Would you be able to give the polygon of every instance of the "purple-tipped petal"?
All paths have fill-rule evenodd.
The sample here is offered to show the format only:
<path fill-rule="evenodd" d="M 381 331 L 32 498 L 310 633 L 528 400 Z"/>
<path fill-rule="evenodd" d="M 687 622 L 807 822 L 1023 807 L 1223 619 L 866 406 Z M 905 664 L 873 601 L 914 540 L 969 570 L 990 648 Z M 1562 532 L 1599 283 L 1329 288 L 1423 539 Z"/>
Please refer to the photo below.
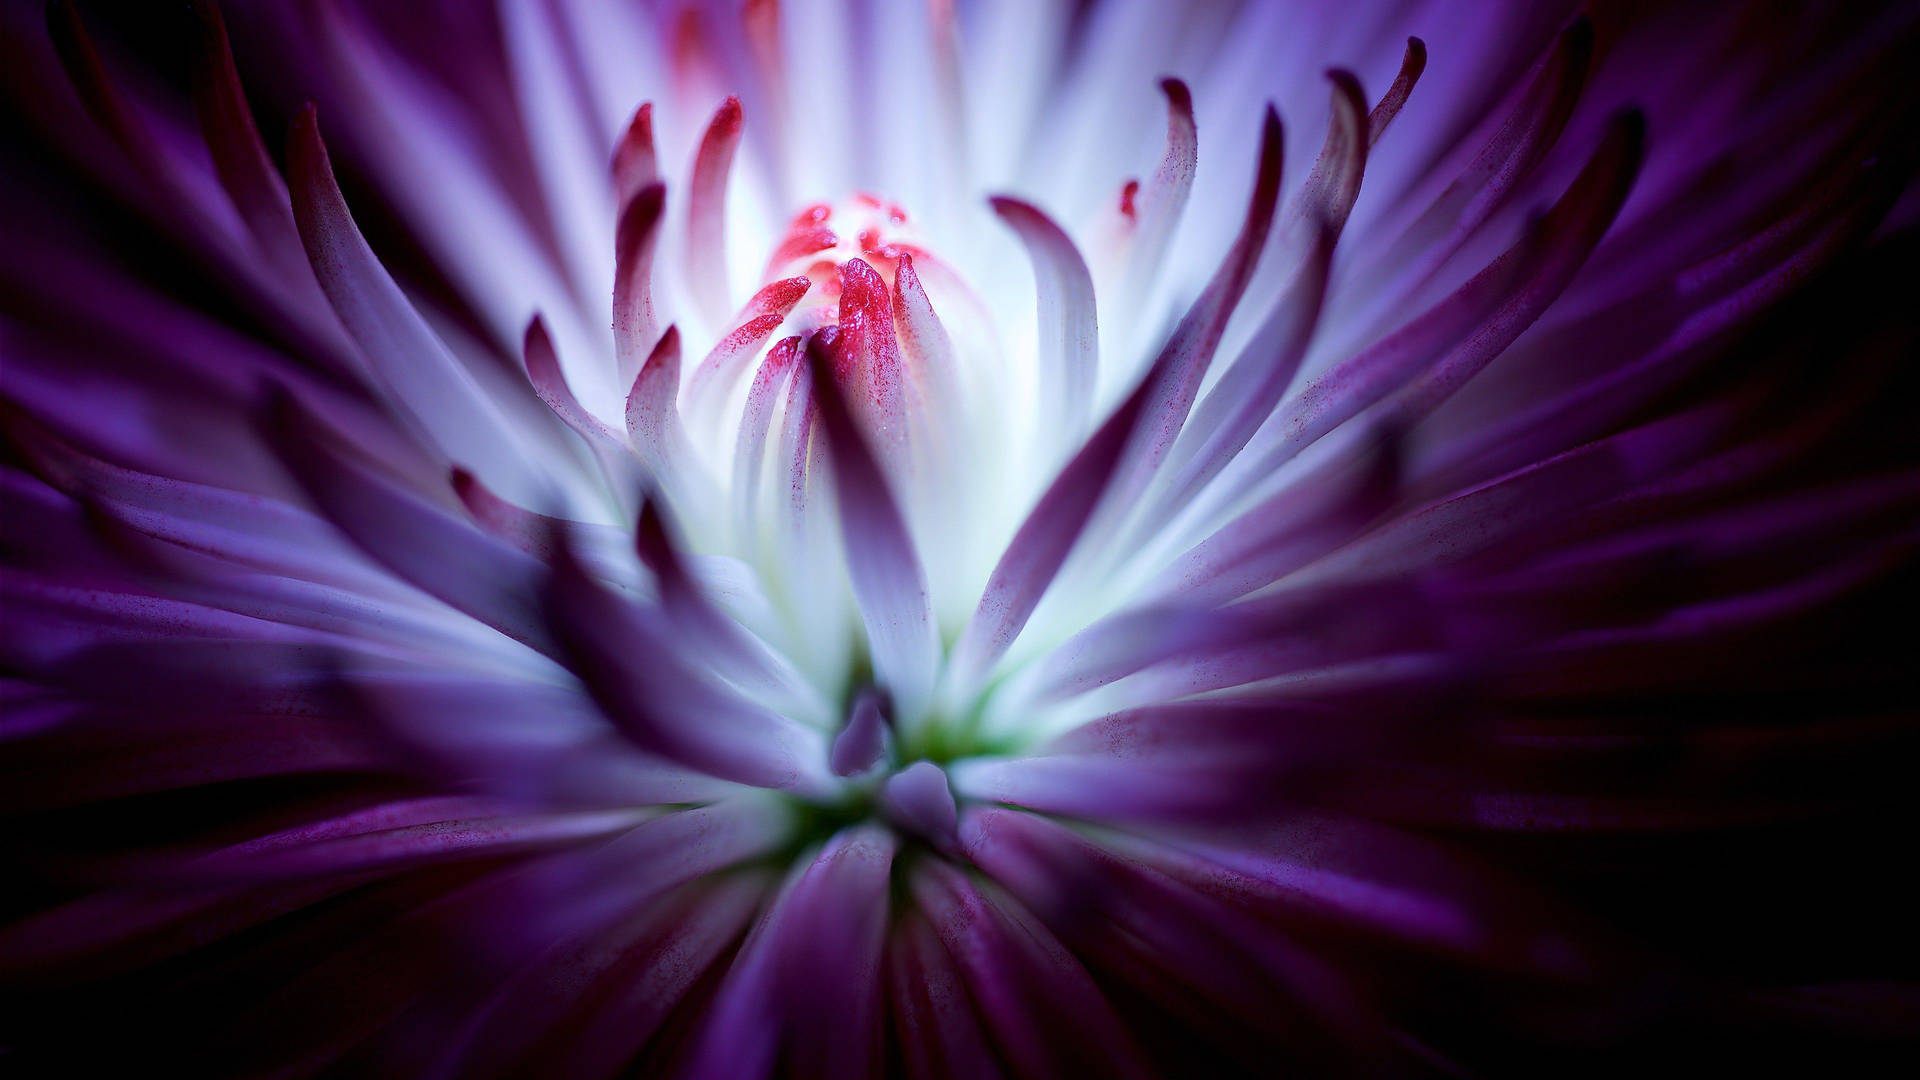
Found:
<path fill-rule="evenodd" d="M 890 822 L 944 850 L 952 851 L 957 845 L 958 811 L 945 771 L 933 762 L 919 761 L 889 777 L 881 787 L 880 804 Z"/>
<path fill-rule="evenodd" d="M 1335 69 L 1327 75 L 1333 84 L 1332 113 L 1324 143 L 1301 193 L 1300 209 L 1328 226 L 1336 237 L 1341 232 L 1360 191 L 1369 147 L 1369 124 L 1364 97 L 1357 79 L 1349 72 Z"/>
<path fill-rule="evenodd" d="M 1223 263 L 1188 310 L 1149 369 L 1143 384 L 1150 392 L 1139 427 L 1130 444 L 1120 472 L 1116 511 L 1126 511 L 1158 468 L 1186 420 L 1208 366 L 1237 304 L 1248 286 L 1273 220 L 1278 198 L 1284 145 L 1278 114 L 1269 106 L 1265 113 L 1255 183 L 1240 230 Z"/>
<path fill-rule="evenodd" d="M 319 133 L 315 111 L 310 105 L 297 116 L 288 139 L 288 173 L 294 214 L 313 270 L 342 324 L 362 349 L 392 408 L 416 424 L 421 435 L 445 457 L 521 494 L 538 489 L 527 463 L 532 459 L 507 417 L 428 326 L 368 246 L 344 203 Z"/>
<path fill-rule="evenodd" d="M 1392 336 L 1326 372 L 1285 403 L 1237 464 L 1245 477 L 1262 477 L 1329 431 L 1395 391 L 1401 394 L 1400 416 L 1418 416 L 1445 397 L 1513 341 L 1566 286 L 1620 209 L 1640 165 L 1644 119 L 1629 111 L 1616 117 L 1581 173 L 1554 206 L 1523 239 L 1447 299 Z"/>
<path fill-rule="evenodd" d="M 537 312 L 527 325 L 523 340 L 523 355 L 525 371 L 537 395 L 558 417 L 592 446 L 619 445 L 622 441 L 610 426 L 589 412 L 579 403 L 566 378 L 544 319 Z"/>
<path fill-rule="evenodd" d="M 1093 280 L 1082 257 L 1069 236 L 1040 209 L 1015 198 L 996 196 L 989 201 L 998 216 L 1018 234 L 1033 264 L 1038 297 L 1040 401 L 1039 423 L 1053 445 L 1072 445 L 1089 422 L 1098 366 L 1098 333 Z"/>
<path fill-rule="evenodd" d="M 1126 268 L 1118 312 L 1129 313 L 1141 302 L 1154 277 L 1164 269 L 1165 257 L 1192 190 L 1197 167 L 1197 130 L 1191 93 L 1184 81 L 1168 78 L 1159 83 L 1168 105 L 1166 144 L 1159 166 L 1133 199 L 1134 229 L 1126 257 Z"/>
<path fill-rule="evenodd" d="M 1375 146 L 1404 106 L 1423 72 L 1427 62 L 1427 51 L 1424 41 L 1418 37 L 1409 37 L 1400 67 L 1389 89 L 1368 115 L 1367 142 L 1370 149 Z"/>
<path fill-rule="evenodd" d="M 886 750 L 888 739 L 889 724 L 883 712 L 883 702 L 878 694 L 869 691 L 859 694 L 850 709 L 845 725 L 834 738 L 830 753 L 830 766 L 837 776 L 850 777 L 867 771 L 879 762 Z"/>

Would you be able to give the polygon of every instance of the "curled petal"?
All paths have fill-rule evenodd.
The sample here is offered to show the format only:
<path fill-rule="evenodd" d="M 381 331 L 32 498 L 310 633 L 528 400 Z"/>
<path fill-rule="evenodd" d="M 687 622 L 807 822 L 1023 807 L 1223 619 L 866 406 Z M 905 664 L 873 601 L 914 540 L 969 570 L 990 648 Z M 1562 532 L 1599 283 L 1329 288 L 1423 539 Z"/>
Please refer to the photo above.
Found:
<path fill-rule="evenodd" d="M 561 368 L 555 348 L 543 318 L 536 314 L 526 328 L 523 347 L 525 371 L 537 395 L 558 417 L 591 445 L 619 444 L 621 440 L 612 428 L 586 410 L 577 400 Z"/>
<path fill-rule="evenodd" d="M 645 186 L 623 205 L 616 232 L 616 264 L 613 303 L 613 324 L 619 380 L 629 385 L 655 344 L 658 327 L 654 304 L 652 275 L 660 225 L 664 211 L 665 188 L 656 182 Z"/>
<path fill-rule="evenodd" d="M 1150 390 L 1140 428 L 1136 433 L 1121 472 L 1118 510 L 1126 508 L 1157 469 L 1183 425 L 1229 319 L 1247 287 L 1273 220 L 1281 176 L 1283 142 L 1278 114 L 1269 105 L 1264 118 L 1257 175 L 1242 227 L 1221 267 L 1189 309 L 1150 368 L 1143 383 Z"/>
<path fill-rule="evenodd" d="M 1616 215 L 1639 169 L 1645 120 L 1631 110 L 1616 117 L 1582 173 L 1528 235 L 1447 299 L 1380 343 L 1333 367 L 1282 406 L 1237 465 L 1244 477 L 1262 477 L 1327 432 L 1393 392 L 1401 391 L 1401 415 L 1418 415 L 1449 394 L 1514 339 L 1563 290 Z"/>
<path fill-rule="evenodd" d="M 1305 184 L 1301 197 L 1302 209 L 1327 224 L 1336 236 L 1343 228 L 1360 190 L 1369 146 L 1367 109 L 1358 79 L 1349 72 L 1335 69 L 1328 76 L 1334 85 L 1332 115 L 1322 149 Z"/>
<path fill-rule="evenodd" d="M 363 350 L 391 405 L 415 424 L 431 445 L 454 463 L 464 465 L 522 494 L 538 489 L 526 463 L 532 459 L 505 415 L 418 314 L 369 247 L 348 212 L 321 141 L 314 110 L 310 105 L 297 116 L 289 137 L 288 166 L 294 214 L 314 272 L 344 326 Z"/>
<path fill-rule="evenodd" d="M 1082 257 L 1067 234 L 1038 208 L 1017 199 L 997 196 L 990 200 L 995 212 L 1019 235 L 1034 265 L 1038 297 L 1040 394 L 1040 426 L 1056 444 L 1071 444 L 1085 429 L 1090 415 L 1098 361 L 1098 334 L 1093 282 Z"/>
<path fill-rule="evenodd" d="M 730 306 L 728 298 L 726 235 L 726 191 L 732 161 L 742 135 L 742 112 L 738 98 L 729 97 L 710 121 L 697 150 L 689 187 L 687 249 L 688 276 L 693 294 L 709 326 L 723 326 Z"/>
<path fill-rule="evenodd" d="M 638 107 L 616 146 L 611 166 L 618 206 L 626 208 L 643 189 L 660 182 L 652 119 L 652 102 L 644 102 Z"/>
<path fill-rule="evenodd" d="M 1557 37 L 1553 48 L 1524 89 L 1519 91 L 1497 129 L 1488 138 L 1479 151 L 1396 241 L 1383 247 L 1368 268 L 1402 276 L 1408 287 L 1427 281 L 1498 210 L 1547 155 L 1565 129 L 1585 84 L 1594 49 L 1592 22 L 1583 14 L 1572 21 Z"/>
<path fill-rule="evenodd" d="M 1126 208 L 1131 210 L 1134 224 L 1118 312 L 1125 313 L 1135 310 L 1156 273 L 1161 269 L 1176 226 L 1190 197 L 1197 166 L 1197 133 L 1191 92 L 1183 80 L 1168 78 L 1159 84 L 1168 104 L 1166 146 L 1160 163 L 1144 187 L 1135 191 Z"/>
<path fill-rule="evenodd" d="M 1377 143 L 1408 100 L 1427 63 L 1427 51 L 1424 41 L 1418 37 L 1409 37 L 1400 67 L 1387 92 L 1368 115 L 1367 142 L 1369 149 Z"/>

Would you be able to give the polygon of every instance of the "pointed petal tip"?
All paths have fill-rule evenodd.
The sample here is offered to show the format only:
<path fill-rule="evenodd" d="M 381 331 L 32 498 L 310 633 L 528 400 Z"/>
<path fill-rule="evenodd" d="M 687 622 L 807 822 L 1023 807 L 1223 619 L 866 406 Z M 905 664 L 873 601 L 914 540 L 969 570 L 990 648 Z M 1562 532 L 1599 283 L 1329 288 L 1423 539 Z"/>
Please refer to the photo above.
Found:
<path fill-rule="evenodd" d="M 649 100 L 638 107 L 618 139 L 610 159 L 610 169 L 623 199 L 629 198 L 644 185 L 658 181 L 658 160 L 652 118 L 652 104 Z"/>
<path fill-rule="evenodd" d="M 804 275 L 776 280 L 764 287 L 759 295 L 764 298 L 770 308 L 784 307 L 789 310 L 801 299 L 812 286 L 812 279 Z"/>
<path fill-rule="evenodd" d="M 830 753 L 830 767 L 836 776 L 851 777 L 867 771 L 877 764 L 885 752 L 889 727 L 878 694 L 870 693 L 861 694 L 854 704 L 844 727 L 834 738 Z"/>
<path fill-rule="evenodd" d="M 933 762 L 921 760 L 890 776 L 883 786 L 881 797 L 882 808 L 894 824 L 949 850 L 958 847 L 958 818 L 957 805 L 945 771 Z"/>
<path fill-rule="evenodd" d="M 657 363 L 664 363 L 669 358 L 677 359 L 680 349 L 680 336 L 676 324 L 669 324 L 647 359 L 647 365 L 652 366 Z"/>
<path fill-rule="evenodd" d="M 316 185 L 328 185 L 337 190 L 337 180 L 333 177 L 329 154 L 318 126 L 317 106 L 313 100 L 307 100 L 297 109 L 289 124 L 285 144 L 286 168 L 296 219 L 301 217 L 302 203 L 311 201 L 312 195 L 301 196 L 303 191 L 311 193 Z"/>
<path fill-rule="evenodd" d="M 634 538 L 635 550 L 644 565 L 657 576 L 680 572 L 684 569 L 679 562 L 678 541 L 657 494 L 651 491 L 641 493 Z"/>
<path fill-rule="evenodd" d="M 551 337 L 545 323 L 543 314 L 536 310 L 529 319 L 522 336 L 523 356 L 529 357 L 538 349 L 551 350 Z"/>
<path fill-rule="evenodd" d="M 651 228 L 657 221 L 662 211 L 666 194 L 666 185 L 656 180 L 641 187 L 622 210 L 617 227 L 620 249 L 628 249 L 639 238 L 637 234 Z"/>
<path fill-rule="evenodd" d="M 1357 75 L 1348 68 L 1334 67 L 1325 71 L 1326 78 L 1334 85 L 1336 92 L 1362 102 L 1361 108 L 1364 112 L 1364 93 L 1362 85 Z"/>
<path fill-rule="evenodd" d="M 1254 196 L 1255 205 L 1276 199 L 1281 178 L 1284 153 L 1284 130 L 1278 110 L 1270 101 L 1264 110 L 1259 155 L 1259 163 Z M 1363 116 L 1365 107 L 1363 103 L 1360 107 Z"/>

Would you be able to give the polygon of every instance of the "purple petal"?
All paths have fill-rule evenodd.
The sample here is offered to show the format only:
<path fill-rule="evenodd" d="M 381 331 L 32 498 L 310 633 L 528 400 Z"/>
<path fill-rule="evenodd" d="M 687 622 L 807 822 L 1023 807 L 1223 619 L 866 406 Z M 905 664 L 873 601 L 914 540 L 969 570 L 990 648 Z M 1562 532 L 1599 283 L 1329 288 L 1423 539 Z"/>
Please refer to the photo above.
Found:
<path fill-rule="evenodd" d="M 817 695 L 785 659 L 723 612 L 692 573 L 657 500 L 643 500 L 636 536 L 636 548 L 643 564 L 654 574 L 666 614 L 689 639 L 686 645 L 723 669 L 728 678 L 745 687 L 769 694 L 786 709 L 814 713 L 822 708 Z"/>
<path fill-rule="evenodd" d="M 659 614 L 607 590 L 587 575 L 567 543 L 556 549 L 553 571 L 545 589 L 545 606 L 568 663 L 612 721 L 644 750 L 711 775 L 755 786 L 786 788 L 818 786 L 812 763 L 825 755 L 796 724 L 746 700 L 682 657 L 672 630 Z"/>
<path fill-rule="evenodd" d="M 887 778 L 881 790 L 880 804 L 892 823 L 946 851 L 953 851 L 958 845 L 958 811 L 945 771 L 931 761 L 919 761 Z"/>
<path fill-rule="evenodd" d="M 1409 37 L 1400 67 L 1389 89 L 1368 115 L 1368 148 L 1375 146 L 1404 106 L 1425 68 L 1427 61 L 1427 51 L 1424 41 L 1418 37 Z"/>
<path fill-rule="evenodd" d="M 291 472 L 325 515 L 372 558 L 422 590 L 543 653 L 553 655 L 557 649 L 540 614 L 539 592 L 545 569 L 526 554 L 422 502 L 366 468 L 298 403 L 283 395 L 275 397 L 263 422 L 268 437 Z"/>
<path fill-rule="evenodd" d="M 984 677 L 1017 637 L 1074 548 L 1104 498 L 1143 417 L 1153 382 L 1149 377 L 1129 396 L 1087 441 L 1084 447 L 1065 465 L 1022 524 L 991 573 L 980 602 L 956 644 L 951 665 L 957 685 L 968 688 Z"/>
<path fill-rule="evenodd" d="M 876 674 L 904 714 L 914 713 L 930 692 L 939 653 L 926 579 L 910 534 L 885 477 L 865 439 L 856 428 L 834 376 L 833 364 L 817 334 L 808 344 L 814 401 L 832 465 L 836 499 L 848 569 L 871 647 Z"/>
<path fill-rule="evenodd" d="M 1145 1077 L 1150 1075 L 1140 1051 L 1091 978 L 1063 945 L 1015 902 L 976 883 L 950 863 L 929 861 L 917 864 L 908 875 L 908 889 L 960 970 L 995 1047 L 1012 1072 L 1024 1076 L 1066 1076 Z M 965 826 L 968 849 L 995 842 L 990 836 L 980 835 L 969 820 Z"/>
<path fill-rule="evenodd" d="M 527 493 L 539 488 L 526 462 L 532 460 L 506 416 L 426 324 L 367 245 L 343 201 L 319 134 L 314 110 L 310 106 L 298 115 L 289 138 L 288 165 L 293 208 L 313 271 L 347 331 L 363 350 L 392 407 L 416 424 L 430 443 L 453 463 L 463 465 L 516 492 Z"/>
<path fill-rule="evenodd" d="M 1135 200 L 1138 217 L 1129 249 L 1119 311 L 1124 313 L 1136 310 L 1153 276 L 1163 268 L 1167 251 L 1192 190 L 1197 164 L 1197 133 L 1191 91 L 1180 79 L 1168 78 L 1159 83 L 1168 105 L 1166 146 L 1158 166 Z"/>
<path fill-rule="evenodd" d="M 1070 445 L 1079 438 L 1089 421 L 1098 365 L 1098 333 L 1093 282 L 1084 260 L 1069 236 L 1041 210 L 1018 199 L 994 195 L 989 201 L 997 215 L 1018 234 L 1033 264 L 1038 298 L 1040 398 L 1039 425 L 1053 445 Z"/>
<path fill-rule="evenodd" d="M 881 700 L 877 694 L 870 691 L 859 694 L 851 708 L 845 725 L 832 741 L 829 764 L 836 776 L 849 777 L 865 772 L 879 762 L 886 749 L 889 725 L 883 713 Z"/>
<path fill-rule="evenodd" d="M 616 233 L 616 264 L 612 314 L 619 383 L 630 385 L 657 342 L 658 327 L 653 294 L 652 273 L 667 192 L 662 184 L 650 182 L 622 206 Z"/>

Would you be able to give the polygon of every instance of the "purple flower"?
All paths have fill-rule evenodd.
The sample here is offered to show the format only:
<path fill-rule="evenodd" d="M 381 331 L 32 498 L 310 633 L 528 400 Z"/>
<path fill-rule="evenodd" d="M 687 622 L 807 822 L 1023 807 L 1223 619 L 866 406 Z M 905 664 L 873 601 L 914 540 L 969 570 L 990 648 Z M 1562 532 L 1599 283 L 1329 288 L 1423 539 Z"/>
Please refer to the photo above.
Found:
<path fill-rule="evenodd" d="M 191 18 L 168 7 L 4 9 L 0 278 L 0 521 L 6 604 L 0 642 L 0 799 L 13 892 L 0 925 L 0 1061 L 37 1074 L 164 1063 L 245 1074 L 1038 1077 L 1590 1073 L 1863 1062 L 1920 1028 L 1908 874 L 1919 729 L 1912 654 L 1920 491 L 1912 274 L 1919 10 L 1833 5 L 1028 2 L 235 2 L 224 17 L 204 0 Z"/>

